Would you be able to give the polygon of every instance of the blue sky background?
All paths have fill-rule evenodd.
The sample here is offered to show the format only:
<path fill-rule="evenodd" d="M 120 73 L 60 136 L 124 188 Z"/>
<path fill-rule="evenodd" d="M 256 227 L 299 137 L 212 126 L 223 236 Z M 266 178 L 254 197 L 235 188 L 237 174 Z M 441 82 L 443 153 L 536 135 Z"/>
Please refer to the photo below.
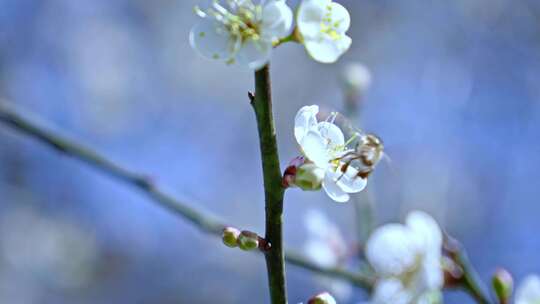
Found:
<path fill-rule="evenodd" d="M 310 60 L 300 45 L 288 44 L 276 50 L 273 58 L 274 106 L 282 166 L 298 154 L 292 132 L 294 115 L 302 105 L 317 104 L 331 111 L 344 109 L 338 76 L 345 65 L 359 60 L 371 70 L 374 82 L 362 100 L 362 117 L 350 119 L 382 137 L 392 162 L 381 164 L 368 185 L 375 198 L 378 223 L 401 220 L 409 210 L 420 209 L 430 212 L 448 232 L 462 240 L 486 283 L 497 266 L 507 267 L 518 281 L 527 274 L 540 271 L 539 249 L 540 143 L 540 7 L 539 1 L 481 0 L 432 1 L 339 1 L 351 11 L 353 47 L 336 65 L 323 65 Z M 148 174 L 162 187 L 193 205 L 228 219 L 232 225 L 263 232 L 263 195 L 255 121 L 245 93 L 253 87 L 252 73 L 239 67 L 230 67 L 201 58 L 189 47 L 188 32 L 197 19 L 191 11 L 197 1 L 144 0 L 86 1 L 52 0 L 0 0 L 0 96 L 12 100 L 47 123 L 50 128 L 95 148 L 125 167 Z M 264 261 L 259 257 L 229 249 L 169 214 L 129 188 L 0 125 L 0 303 L 208 303 L 220 299 L 220 303 L 267 303 Z M 308 209 L 323 209 L 351 242 L 356 238 L 352 204 L 335 204 L 321 192 L 308 193 L 292 190 L 286 193 L 285 212 L 286 245 L 300 250 L 307 235 L 302 220 Z M 290 303 L 298 303 L 324 288 L 311 273 L 292 267 L 288 268 Z M 469 303 L 459 292 L 449 292 L 446 303 Z M 344 303 L 357 303 L 366 297 L 359 291 Z"/>

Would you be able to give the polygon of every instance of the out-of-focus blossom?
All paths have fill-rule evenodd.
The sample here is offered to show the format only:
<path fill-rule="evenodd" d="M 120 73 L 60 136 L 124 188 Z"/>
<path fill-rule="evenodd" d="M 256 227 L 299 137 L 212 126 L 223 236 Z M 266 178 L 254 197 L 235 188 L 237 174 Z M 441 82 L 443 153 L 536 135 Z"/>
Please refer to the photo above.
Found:
<path fill-rule="evenodd" d="M 331 115 L 326 121 L 318 122 L 316 117 L 320 108 L 316 105 L 302 107 L 298 112 L 295 118 L 294 134 L 302 153 L 309 162 L 314 164 L 325 172 L 322 182 L 322 187 L 329 196 L 336 202 L 348 202 L 350 193 L 356 193 L 361 191 L 367 186 L 367 179 L 358 176 L 359 171 L 353 166 L 347 166 L 344 173 L 342 170 L 344 163 L 339 160 L 349 152 L 354 151 L 354 149 L 348 149 L 345 140 L 344 135 L 340 128 L 334 124 L 334 120 L 337 114 Z"/>
<path fill-rule="evenodd" d="M 8 268 L 19 274 L 23 274 L 36 280 L 43 286 L 43 282 L 49 287 L 63 289 L 74 289 L 81 288 L 92 282 L 95 274 L 94 270 L 98 265 L 98 248 L 93 236 L 76 225 L 62 219 L 52 219 L 44 216 L 30 209 L 22 208 L 9 211 L 0 220 L 0 261 L 6 261 Z"/>
<path fill-rule="evenodd" d="M 536 275 L 529 275 L 524 279 L 518 287 L 516 291 L 515 298 L 515 304 L 540 304 L 540 277 Z"/>
<path fill-rule="evenodd" d="M 330 0 L 303 0 L 299 7 L 297 15 L 297 27 L 307 51 L 310 56 L 315 60 L 322 63 L 333 63 L 350 48 L 352 41 L 350 37 L 345 34 L 350 26 L 350 15 L 346 8 L 341 5 Z"/>
<path fill-rule="evenodd" d="M 324 267 L 336 267 L 342 265 L 348 257 L 349 251 L 347 244 L 339 229 L 336 224 L 329 220 L 324 213 L 315 209 L 310 209 L 305 216 L 305 225 L 308 233 L 307 240 L 304 246 L 304 251 L 307 257 L 315 263 Z M 324 277 L 317 277 L 318 284 L 327 288 L 340 299 L 344 301 L 348 299 L 352 293 L 352 288 L 349 283 L 339 280 L 331 279 Z"/>
<path fill-rule="evenodd" d="M 217 1 L 213 1 L 212 6 L 205 11 L 196 7 L 196 13 L 202 18 L 201 22 L 192 29 L 190 35 L 190 42 L 193 48 L 209 59 L 221 60 L 230 64 L 235 63 L 247 66 L 252 69 L 259 69 L 269 61 L 273 46 L 273 42 L 290 34 L 294 17 L 292 11 L 287 5 L 285 0 L 272 0 L 255 4 L 250 0 L 230 0 L 223 6 Z"/>
<path fill-rule="evenodd" d="M 370 71 L 364 64 L 357 62 L 353 62 L 345 65 L 341 72 L 340 77 L 340 81 L 344 91 L 350 96 L 357 97 L 366 91 L 370 87 L 372 80 L 372 76 Z"/>
<path fill-rule="evenodd" d="M 440 290 L 443 286 L 443 273 L 441 265 L 442 252 L 442 232 L 434 219 L 424 212 L 416 211 L 410 213 L 407 217 L 405 225 L 399 224 L 387 224 L 375 230 L 368 240 L 366 246 L 366 258 L 376 272 L 378 277 L 371 303 L 376 304 L 387 304 L 440 303 Z"/>

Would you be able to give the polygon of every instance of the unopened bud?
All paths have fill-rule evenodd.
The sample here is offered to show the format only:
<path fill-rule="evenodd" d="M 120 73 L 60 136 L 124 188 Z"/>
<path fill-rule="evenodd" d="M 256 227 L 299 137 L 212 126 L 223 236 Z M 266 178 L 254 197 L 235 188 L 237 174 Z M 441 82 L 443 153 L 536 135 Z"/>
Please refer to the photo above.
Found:
<path fill-rule="evenodd" d="M 350 63 L 344 67 L 340 78 L 345 91 L 350 95 L 358 96 L 365 92 L 371 84 L 372 78 L 371 73 L 368 68 L 364 65 L 360 63 Z"/>
<path fill-rule="evenodd" d="M 492 278 L 492 284 L 495 292 L 497 296 L 501 303 L 507 303 L 512 294 L 513 290 L 513 279 L 510 273 L 506 270 L 502 268 L 498 268 Z"/>
<path fill-rule="evenodd" d="M 242 231 L 239 236 L 238 239 L 238 244 L 239 248 L 246 251 L 250 251 L 258 248 L 259 246 L 259 236 L 255 233 L 248 231 Z"/>
<path fill-rule="evenodd" d="M 227 246 L 233 248 L 238 246 L 238 239 L 240 235 L 241 232 L 237 229 L 233 227 L 225 227 L 223 230 L 222 239 L 223 243 Z"/>
<path fill-rule="evenodd" d="M 442 261 L 442 266 L 444 273 L 444 287 L 451 288 L 457 287 L 462 283 L 464 273 L 462 268 L 458 265 L 453 260 L 446 256 L 443 256 Z"/>
<path fill-rule="evenodd" d="M 335 299 L 327 292 L 323 292 L 309 299 L 307 304 L 335 304 L 337 303 Z"/>
<path fill-rule="evenodd" d="M 304 164 L 305 160 L 305 158 L 301 156 L 300 156 L 293 158 L 290 162 L 283 175 L 282 184 L 284 188 L 295 187 L 295 181 L 298 167 Z"/>
<path fill-rule="evenodd" d="M 319 167 L 312 163 L 306 163 L 301 166 L 297 168 L 296 176 L 294 182 L 294 184 L 303 190 L 308 191 L 315 191 L 321 189 L 325 173 L 325 170 Z"/>

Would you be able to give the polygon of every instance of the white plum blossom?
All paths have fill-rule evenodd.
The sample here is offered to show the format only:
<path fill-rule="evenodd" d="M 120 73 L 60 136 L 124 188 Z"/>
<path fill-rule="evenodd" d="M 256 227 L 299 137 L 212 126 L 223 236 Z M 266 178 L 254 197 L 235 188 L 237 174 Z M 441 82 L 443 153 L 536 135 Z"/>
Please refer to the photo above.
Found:
<path fill-rule="evenodd" d="M 308 234 L 303 249 L 307 257 L 315 263 L 323 267 L 339 267 L 345 262 L 349 254 L 349 249 L 345 240 L 338 226 L 327 217 L 324 213 L 317 209 L 311 209 L 305 214 L 304 223 Z M 326 288 L 342 301 L 347 301 L 352 295 L 352 287 L 350 283 L 344 281 L 318 276 L 317 281 L 320 285 Z"/>
<path fill-rule="evenodd" d="M 304 44 L 308 53 L 313 59 L 322 63 L 333 63 L 351 47 L 352 39 L 346 33 L 350 26 L 350 15 L 346 8 L 341 5 L 330 0 L 303 0 L 299 7 L 297 15 L 297 28 L 302 38 Z"/>
<path fill-rule="evenodd" d="M 227 0 L 225 5 L 221 5 L 219 0 L 213 0 L 211 5 L 206 11 L 196 8 L 197 14 L 202 18 L 201 22 L 190 31 L 190 42 L 193 48 L 206 58 L 224 61 L 229 64 L 236 63 L 256 70 L 263 66 L 269 61 L 274 42 L 289 35 L 292 29 L 293 13 L 285 0 L 254 1 L 250 0 Z"/>
<path fill-rule="evenodd" d="M 441 301 L 440 291 L 443 286 L 444 280 L 443 271 L 441 266 L 442 250 L 442 233 L 436 221 L 430 216 L 424 212 L 416 211 L 410 213 L 407 217 L 405 225 L 399 224 L 387 224 L 376 229 L 366 243 L 366 258 L 376 273 L 378 278 L 371 301 L 372 304 L 402 304 L 437 303 Z"/>
<path fill-rule="evenodd" d="M 540 304 L 540 277 L 536 275 L 528 275 L 519 286 L 516 291 L 515 298 L 515 304 Z"/>
<path fill-rule="evenodd" d="M 318 122 L 316 117 L 320 108 L 316 105 L 302 107 L 298 112 L 295 118 L 294 134 L 304 156 L 307 160 L 316 165 L 318 169 L 324 170 L 324 177 L 322 181 L 322 187 L 329 196 L 336 202 L 348 202 L 350 193 L 356 193 L 361 191 L 367 186 L 367 179 L 356 176 L 359 171 L 352 166 L 348 166 L 346 171 L 342 173 L 341 169 L 343 164 L 340 160 L 341 157 L 352 150 L 347 148 L 344 135 L 340 128 L 333 123 L 334 115 L 330 117 L 327 121 Z"/>

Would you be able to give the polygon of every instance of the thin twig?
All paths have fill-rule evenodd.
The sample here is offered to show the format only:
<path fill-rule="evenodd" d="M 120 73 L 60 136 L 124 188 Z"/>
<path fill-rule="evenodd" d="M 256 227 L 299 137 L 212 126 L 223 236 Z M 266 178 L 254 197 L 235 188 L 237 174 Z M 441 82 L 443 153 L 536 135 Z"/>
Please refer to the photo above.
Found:
<path fill-rule="evenodd" d="M 286 252 L 286 261 L 290 263 L 308 270 L 312 271 L 316 273 L 324 274 L 326 276 L 347 281 L 351 283 L 356 286 L 360 287 L 366 290 L 366 291 L 370 291 L 375 283 L 375 277 L 364 274 L 359 272 L 355 273 L 342 269 L 338 268 L 330 268 L 317 265 L 308 261 L 302 256 L 292 252 Z"/>
<path fill-rule="evenodd" d="M 188 221 L 203 232 L 216 236 L 221 236 L 222 230 L 227 225 L 208 214 L 193 208 L 162 191 L 142 174 L 135 173 L 120 166 L 96 152 L 73 140 L 68 139 L 44 127 L 45 123 L 41 124 L 34 122 L 38 119 L 32 119 L 29 114 L 21 115 L 4 101 L 0 100 L 0 122 L 9 127 L 31 137 L 63 154 L 87 164 L 92 168 L 112 177 L 128 185 L 136 188 L 149 197 L 151 201 L 167 209 L 177 216 Z M 286 261 L 321 275 L 347 280 L 359 287 L 365 288 L 371 286 L 372 280 L 367 275 L 359 274 L 336 268 L 323 268 L 296 253 L 286 252 Z"/>
<path fill-rule="evenodd" d="M 444 246 L 447 253 L 454 262 L 461 268 L 462 276 L 459 281 L 459 286 L 471 295 L 478 303 L 485 304 L 496 303 L 490 299 L 489 294 L 485 291 L 486 289 L 478 274 L 470 262 L 467 254 L 463 246 L 459 242 L 448 235 L 445 235 L 445 242 Z"/>

